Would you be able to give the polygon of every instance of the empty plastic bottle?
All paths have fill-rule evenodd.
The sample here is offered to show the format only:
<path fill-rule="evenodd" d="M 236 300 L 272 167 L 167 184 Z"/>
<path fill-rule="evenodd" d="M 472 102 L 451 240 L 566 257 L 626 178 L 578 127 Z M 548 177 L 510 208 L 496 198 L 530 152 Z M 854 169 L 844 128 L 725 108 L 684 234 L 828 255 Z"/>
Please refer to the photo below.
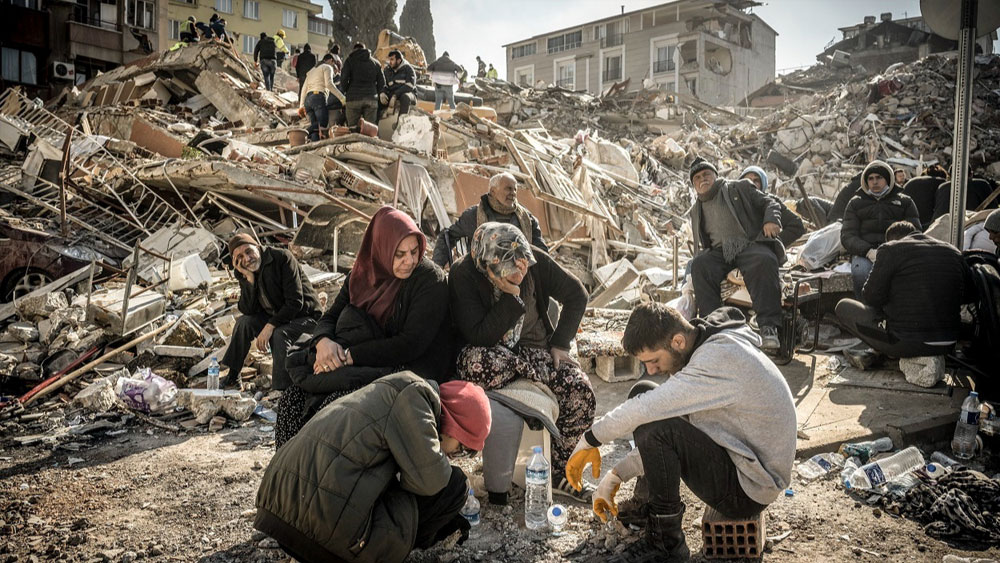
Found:
<path fill-rule="evenodd" d="M 863 465 L 858 458 L 852 456 L 845 461 L 844 466 L 840 474 L 841 483 L 845 489 L 851 489 L 850 479 L 855 471 L 862 465 Z"/>
<path fill-rule="evenodd" d="M 823 453 L 812 456 L 810 459 L 800 463 L 797 469 L 799 476 L 806 480 L 812 480 L 824 476 L 835 467 L 843 466 L 845 458 L 838 453 Z"/>
<path fill-rule="evenodd" d="M 547 513 L 547 519 L 553 535 L 557 536 L 562 535 L 562 530 L 566 523 L 568 516 L 565 507 L 559 504 L 553 504 L 549 509 Z"/>
<path fill-rule="evenodd" d="M 212 356 L 210 365 L 209 366 L 206 387 L 208 391 L 219 391 L 220 375 L 220 366 L 215 356 Z"/>
<path fill-rule="evenodd" d="M 542 446 L 534 446 L 532 457 L 526 467 L 525 518 L 525 524 L 528 529 L 535 530 L 545 528 L 547 521 L 547 513 L 549 505 L 549 476 L 550 470 L 549 465 L 544 456 Z"/>
<path fill-rule="evenodd" d="M 879 452 L 887 452 L 893 450 L 893 444 L 891 438 L 887 437 L 883 437 L 873 441 L 844 444 L 838 452 L 847 457 L 854 456 L 858 457 L 862 465 L 868 463 L 873 456 Z"/>
<path fill-rule="evenodd" d="M 963 403 L 960 416 L 956 426 L 951 446 L 954 456 L 960 460 L 968 460 L 974 458 L 976 447 L 976 439 L 979 427 L 980 405 L 977 392 L 972 391 Z"/>
<path fill-rule="evenodd" d="M 925 465 L 924 458 L 917 448 L 912 446 L 888 457 L 863 465 L 856 470 L 849 480 L 850 488 L 855 489 L 872 489 L 902 477 L 912 471 Z"/>
<path fill-rule="evenodd" d="M 468 495 L 465 503 L 459 513 L 473 526 L 477 526 L 480 522 L 480 504 L 474 495 L 474 490 L 470 488 L 468 491 Z"/>
<path fill-rule="evenodd" d="M 935 480 L 948 473 L 951 471 L 950 467 L 935 462 L 931 462 L 926 465 L 924 469 L 925 472 L 931 479 Z"/>
<path fill-rule="evenodd" d="M 931 461 L 946 467 L 953 467 L 961 465 L 959 462 L 951 458 L 942 452 L 938 451 L 934 451 L 931 456 Z"/>

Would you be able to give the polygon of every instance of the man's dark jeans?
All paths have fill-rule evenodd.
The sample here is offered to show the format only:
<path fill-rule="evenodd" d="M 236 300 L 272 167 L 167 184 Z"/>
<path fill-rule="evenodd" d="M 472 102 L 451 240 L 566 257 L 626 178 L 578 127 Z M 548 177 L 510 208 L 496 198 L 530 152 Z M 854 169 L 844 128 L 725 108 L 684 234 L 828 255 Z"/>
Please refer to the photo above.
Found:
<path fill-rule="evenodd" d="M 306 317 L 293 320 L 287 324 L 275 328 L 269 342 L 272 354 L 272 390 L 284 390 L 292 384 L 287 372 L 286 359 L 289 348 L 305 333 L 311 333 L 317 322 L 315 318 Z M 238 318 L 224 357 L 220 360 L 220 364 L 225 365 L 230 371 L 227 381 L 238 381 L 239 373 L 243 366 L 253 342 L 270 319 L 270 315 L 265 312 L 255 315 L 243 315 Z"/>
<path fill-rule="evenodd" d="M 267 90 L 273 90 L 274 79 L 276 68 L 276 63 L 274 59 L 262 59 L 259 60 L 260 69 L 263 76 L 264 84 Z"/>
<path fill-rule="evenodd" d="M 418 509 L 418 519 L 414 547 L 425 548 L 434 544 L 438 533 L 448 522 L 458 515 L 467 498 L 468 488 L 467 478 L 460 468 L 452 465 L 452 474 L 448 483 L 440 492 L 431 496 L 415 496 Z"/>
<path fill-rule="evenodd" d="M 681 509 L 680 483 L 681 479 L 695 495 L 709 506 L 732 518 L 746 518 L 757 514 L 767 507 L 748 497 L 739 482 L 737 470 L 728 452 L 703 432 L 681 417 L 675 417 L 642 425 L 634 431 L 635 442 L 641 457 L 649 490 L 649 506 L 651 514 L 665 515 L 677 513 Z M 641 381 L 632 387 L 630 398 L 657 387 L 656 383 Z"/>
<path fill-rule="evenodd" d="M 310 92 L 305 94 L 304 106 L 307 112 L 310 123 L 308 130 L 310 141 L 315 142 L 320 140 L 320 130 L 326 130 L 329 125 L 329 112 L 325 93 L 320 93 Z"/>
<path fill-rule="evenodd" d="M 858 301 L 851 299 L 842 299 L 836 306 L 835 311 L 839 321 L 845 330 L 859 338 L 874 350 L 893 358 L 904 358 L 947 355 L 952 351 L 955 345 L 929 345 L 917 340 L 903 340 L 880 326 L 880 316 L 877 310 Z"/>
<path fill-rule="evenodd" d="M 703 252 L 694 257 L 690 263 L 690 269 L 695 293 L 698 316 L 703 317 L 722 306 L 720 285 L 732 269 L 737 268 L 741 271 L 752 300 L 759 327 L 771 326 L 777 328 L 782 326 L 781 290 L 777 259 L 773 251 L 766 244 L 753 242 L 748 246 L 730 263 L 725 261 L 721 248 L 714 248 Z"/>
<path fill-rule="evenodd" d="M 378 100 L 374 97 L 359 100 L 347 101 L 345 107 L 347 126 L 356 131 L 359 126 L 359 122 L 362 117 L 368 122 L 377 125 Z"/>

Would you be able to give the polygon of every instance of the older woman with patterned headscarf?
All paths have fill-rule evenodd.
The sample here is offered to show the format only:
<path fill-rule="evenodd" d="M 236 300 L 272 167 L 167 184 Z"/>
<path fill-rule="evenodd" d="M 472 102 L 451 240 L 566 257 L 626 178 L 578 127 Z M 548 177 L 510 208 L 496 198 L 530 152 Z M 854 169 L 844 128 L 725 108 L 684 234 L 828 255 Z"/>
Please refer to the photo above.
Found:
<path fill-rule="evenodd" d="M 469 255 L 453 266 L 449 277 L 452 317 L 465 345 L 459 356 L 457 370 L 459 376 L 488 390 L 500 388 L 521 377 L 543 384 L 553 392 L 559 404 L 559 416 L 556 422 L 562 437 L 553 441 L 553 476 L 563 476 L 565 464 L 577 441 L 593 421 L 596 399 L 589 380 L 569 354 L 570 344 L 578 329 L 586 307 L 588 296 L 581 282 L 558 264 L 543 250 L 529 245 L 523 233 L 513 225 L 487 221 L 474 232 Z M 585 501 L 589 491 L 578 493 L 563 479 L 553 479 L 553 492 Z M 563 305 L 558 323 L 553 327 L 548 315 L 550 297 Z"/>

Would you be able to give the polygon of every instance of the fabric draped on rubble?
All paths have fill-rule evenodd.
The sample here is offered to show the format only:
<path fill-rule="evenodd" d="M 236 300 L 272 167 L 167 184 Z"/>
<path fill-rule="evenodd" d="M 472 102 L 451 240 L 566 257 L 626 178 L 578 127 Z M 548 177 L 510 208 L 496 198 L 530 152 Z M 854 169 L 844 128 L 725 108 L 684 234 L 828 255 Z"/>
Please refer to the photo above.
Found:
<path fill-rule="evenodd" d="M 930 536 L 938 539 L 986 542 L 995 545 L 1000 544 L 1000 482 L 977 471 L 963 468 L 952 471 L 936 480 L 923 481 L 909 490 L 903 500 L 891 503 L 887 508 L 924 523 L 924 531 Z"/>

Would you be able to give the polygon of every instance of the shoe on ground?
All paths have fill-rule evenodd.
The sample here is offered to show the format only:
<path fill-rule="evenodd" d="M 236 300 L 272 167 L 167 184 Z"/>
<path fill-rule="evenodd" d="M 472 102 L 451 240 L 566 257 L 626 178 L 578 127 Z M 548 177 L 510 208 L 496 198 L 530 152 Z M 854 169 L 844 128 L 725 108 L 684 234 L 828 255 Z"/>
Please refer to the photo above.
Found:
<path fill-rule="evenodd" d="M 552 487 L 552 494 L 559 495 L 579 503 L 590 504 L 592 495 L 595 490 L 595 487 L 586 482 L 582 482 L 582 490 L 578 491 L 570 485 L 567 479 L 563 477 L 560 482 Z"/>
<path fill-rule="evenodd" d="M 685 506 L 681 504 L 676 512 L 669 514 L 660 514 L 650 513 L 643 534 L 643 538 L 627 546 L 624 551 L 609 560 L 615 563 L 678 563 L 689 561 L 690 557 L 690 551 L 686 543 L 682 525 Z"/>
<path fill-rule="evenodd" d="M 762 339 L 761 349 L 768 352 L 776 352 L 780 350 L 781 346 L 777 328 L 773 326 L 764 326 L 761 330 L 760 335 Z"/>

